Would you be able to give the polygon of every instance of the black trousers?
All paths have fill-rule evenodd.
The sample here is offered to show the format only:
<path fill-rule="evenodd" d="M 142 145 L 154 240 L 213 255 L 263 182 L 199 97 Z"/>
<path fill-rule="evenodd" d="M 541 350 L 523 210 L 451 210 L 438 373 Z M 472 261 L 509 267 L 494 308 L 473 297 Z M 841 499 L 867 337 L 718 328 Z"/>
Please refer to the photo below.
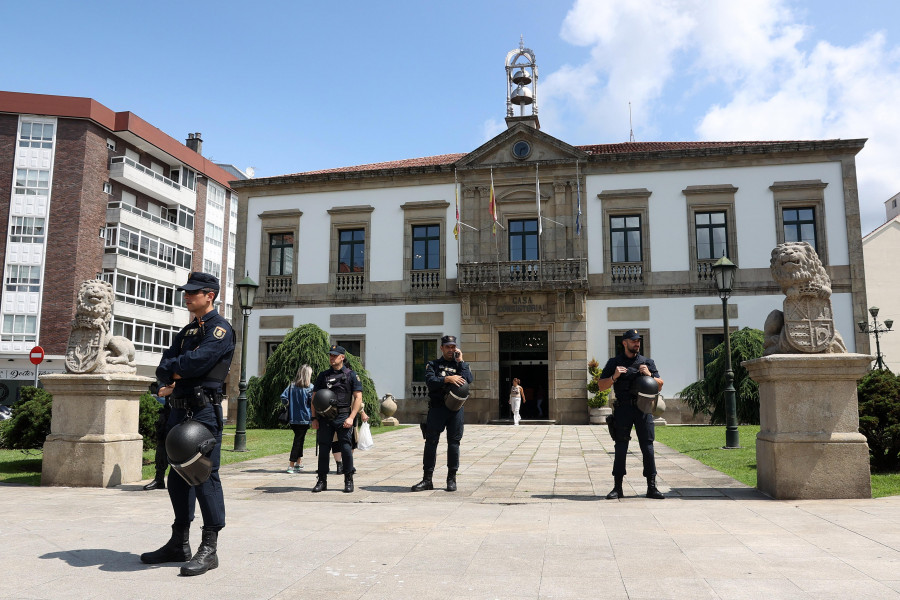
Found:
<path fill-rule="evenodd" d="M 425 445 L 423 459 L 423 470 L 427 472 L 433 472 L 436 465 L 437 448 L 441 434 L 446 427 L 448 448 L 447 453 L 447 468 L 455 471 L 459 469 L 460 457 L 460 443 L 463 436 L 464 426 L 464 409 L 461 408 L 457 411 L 452 411 L 447 408 L 443 401 L 431 400 L 425 426 Z"/>
<path fill-rule="evenodd" d="M 155 456 L 155 479 L 160 481 L 164 480 L 168 462 L 165 445 L 166 436 L 168 428 L 168 421 L 171 410 L 170 406 L 167 404 L 160 407 L 160 411 L 156 429 L 157 441 Z"/>
<path fill-rule="evenodd" d="M 614 477 L 626 475 L 626 459 L 632 426 L 637 433 L 638 441 L 643 457 L 643 476 L 648 477 L 656 474 L 655 460 L 653 445 L 655 438 L 655 428 L 652 414 L 643 414 L 633 402 L 625 401 L 617 401 L 615 409 L 615 432 L 616 430 L 614 464 L 612 473 Z"/>
<path fill-rule="evenodd" d="M 345 474 L 354 474 L 352 447 L 353 428 L 344 428 L 343 424 L 350 414 L 339 416 L 332 420 L 319 418 L 319 426 L 317 431 L 318 459 L 317 473 L 320 478 L 325 478 L 329 472 L 331 455 L 332 439 L 337 435 Z"/>
<path fill-rule="evenodd" d="M 225 514 L 224 497 L 219 474 L 222 440 L 222 422 L 221 405 L 209 404 L 201 409 L 194 409 L 192 418 L 207 427 L 213 434 L 217 443 L 210 457 L 212 462 L 212 471 L 209 479 L 199 486 L 190 486 L 174 469 L 170 470 L 167 482 L 167 486 L 175 517 L 175 525 L 188 525 L 194 520 L 196 503 L 200 505 L 204 528 L 217 531 L 225 527 Z M 169 416 L 167 432 L 186 418 L 186 410 L 173 408 Z"/>
<path fill-rule="evenodd" d="M 309 424 L 292 424 L 290 426 L 294 434 L 293 442 L 289 460 L 293 463 L 303 456 L 303 448 L 307 432 L 310 426 Z"/>

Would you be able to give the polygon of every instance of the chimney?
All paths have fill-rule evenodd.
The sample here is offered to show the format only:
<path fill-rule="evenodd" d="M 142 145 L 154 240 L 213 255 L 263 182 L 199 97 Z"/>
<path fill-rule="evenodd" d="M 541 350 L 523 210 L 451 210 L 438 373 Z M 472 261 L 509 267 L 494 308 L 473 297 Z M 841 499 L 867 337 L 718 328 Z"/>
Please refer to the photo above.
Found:
<path fill-rule="evenodd" d="M 200 131 L 195 133 L 189 133 L 185 145 L 192 150 L 197 153 L 202 155 L 202 140 Z"/>

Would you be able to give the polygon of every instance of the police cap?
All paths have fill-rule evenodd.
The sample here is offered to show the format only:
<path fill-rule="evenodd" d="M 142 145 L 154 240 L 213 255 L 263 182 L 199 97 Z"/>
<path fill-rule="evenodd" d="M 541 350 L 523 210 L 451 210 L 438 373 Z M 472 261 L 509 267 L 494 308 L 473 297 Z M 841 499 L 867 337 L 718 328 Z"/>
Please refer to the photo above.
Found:
<path fill-rule="evenodd" d="M 622 336 L 623 340 L 640 340 L 641 338 L 639 332 L 635 329 L 631 329 L 624 332 Z"/>
<path fill-rule="evenodd" d="M 441 338 L 441 346 L 448 345 L 454 345 L 454 346 L 458 345 L 456 336 L 446 335 Z"/>
<path fill-rule="evenodd" d="M 204 289 L 209 289 L 219 291 L 220 287 L 218 278 L 210 274 L 202 272 L 194 272 L 189 275 L 187 283 L 176 288 L 178 291 L 194 291 Z"/>
<path fill-rule="evenodd" d="M 329 351 L 329 354 L 334 355 L 346 355 L 346 351 L 342 346 L 336 345 L 332 345 Z"/>

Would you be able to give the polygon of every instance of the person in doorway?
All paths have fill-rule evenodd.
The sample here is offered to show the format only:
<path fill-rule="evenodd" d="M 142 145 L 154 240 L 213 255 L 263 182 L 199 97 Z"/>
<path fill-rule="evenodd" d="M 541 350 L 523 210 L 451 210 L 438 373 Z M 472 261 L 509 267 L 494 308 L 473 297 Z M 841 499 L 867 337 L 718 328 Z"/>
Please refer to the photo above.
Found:
<path fill-rule="evenodd" d="M 520 409 L 521 403 L 525 401 L 523 389 L 520 384 L 520 378 L 514 378 L 510 390 L 510 396 L 509 401 L 513 416 L 514 426 L 518 426 L 520 422 Z"/>
<path fill-rule="evenodd" d="M 299 473 L 303 468 L 302 460 L 305 437 L 310 426 L 311 410 L 311 397 L 313 387 L 311 383 L 312 371 L 310 365 L 304 364 L 298 369 L 295 380 L 284 390 L 281 396 L 282 403 L 288 406 L 289 423 L 294 435 L 292 446 L 289 457 L 289 465 L 286 473 Z"/>
<path fill-rule="evenodd" d="M 139 559 L 146 564 L 188 561 L 179 569 L 182 576 L 199 575 L 218 567 L 217 546 L 218 532 L 225 527 L 224 497 L 219 474 L 223 421 L 221 402 L 235 347 L 235 335 L 231 325 L 213 308 L 220 289 L 219 280 L 211 274 L 196 272 L 190 274 L 188 282 L 176 289 L 184 292 L 185 305 L 193 317 L 192 321 L 174 336 L 172 345 L 164 352 L 156 371 L 160 396 L 168 399 L 171 409 L 167 426 L 167 437 L 177 425 L 193 421 L 207 429 L 215 443 L 208 457 L 210 469 L 202 482 L 192 486 L 173 466 L 168 477 L 168 490 L 174 514 L 171 539 L 158 550 L 142 554 Z M 191 557 L 188 532 L 199 502 L 203 520 L 202 541 L 196 553 Z M 204 461 L 194 461 L 192 465 L 199 465 Z M 187 470 L 191 467 L 186 464 L 180 466 Z"/>
<path fill-rule="evenodd" d="M 639 376 L 650 376 L 655 379 L 661 391 L 663 384 L 654 361 L 640 354 L 641 337 L 637 330 L 631 329 L 623 332 L 622 351 L 608 361 L 602 370 L 598 384 L 601 391 L 613 387 L 615 394 L 614 412 L 615 454 L 613 470 L 614 488 L 605 498 L 610 499 L 619 499 L 625 497 L 622 486 L 626 470 L 626 459 L 632 427 L 636 430 L 639 444 L 643 458 L 643 474 L 647 482 L 646 498 L 662 499 L 666 498 L 658 489 L 656 483 L 656 470 L 653 446 L 655 436 L 653 415 L 644 413 L 638 408 L 636 392 L 632 391 L 632 384 Z"/>
<path fill-rule="evenodd" d="M 318 493 L 327 489 L 327 475 L 329 471 L 332 439 L 336 434 L 340 444 L 345 481 L 344 492 L 349 493 L 354 491 L 353 477 L 355 470 L 353 466 L 352 443 L 354 421 L 362 406 L 362 384 L 358 375 L 345 364 L 345 349 L 341 346 L 333 345 L 329 352 L 330 368 L 319 374 L 314 385 L 314 401 L 316 392 L 327 389 L 334 393 L 336 414 L 333 418 L 318 417 L 315 402 L 312 407 L 312 428 L 317 430 L 318 460 L 317 481 L 311 492 Z"/>
<path fill-rule="evenodd" d="M 459 386 L 473 382 L 473 377 L 468 364 L 464 360 L 455 336 L 446 335 L 441 338 L 441 357 L 429 362 L 426 367 L 425 379 L 429 392 L 429 406 L 425 432 L 425 445 L 423 457 L 423 480 L 411 487 L 414 492 L 434 489 L 432 479 L 436 463 L 437 448 L 441 432 L 447 428 L 447 463 L 448 469 L 446 491 L 457 491 L 456 475 L 459 467 L 460 444 L 464 428 L 464 411 L 461 405 L 455 411 L 446 405 L 445 398 L 448 386 Z"/>
<path fill-rule="evenodd" d="M 543 409 L 543 405 L 545 401 L 545 392 L 543 386 L 539 385 L 536 389 L 534 393 L 534 403 L 535 409 L 537 413 L 538 418 L 543 418 L 544 414 Z"/>

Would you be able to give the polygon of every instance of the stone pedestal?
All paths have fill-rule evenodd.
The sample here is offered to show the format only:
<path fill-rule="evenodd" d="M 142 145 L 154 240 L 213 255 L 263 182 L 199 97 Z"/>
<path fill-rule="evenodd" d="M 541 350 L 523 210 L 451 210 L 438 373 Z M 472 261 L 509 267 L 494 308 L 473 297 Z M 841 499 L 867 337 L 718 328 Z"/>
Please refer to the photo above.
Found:
<path fill-rule="evenodd" d="M 383 418 L 381 422 L 382 426 L 399 426 L 399 420 L 393 417 L 385 417 L 387 418 Z"/>
<path fill-rule="evenodd" d="M 40 377 L 44 388 L 53 395 L 51 429 L 44 445 L 41 486 L 108 487 L 142 480 L 142 437 L 138 430 L 140 396 L 147 390 L 152 379 L 135 375 L 115 374 L 81 375 L 71 374 L 51 374 Z"/>
<path fill-rule="evenodd" d="M 873 357 L 860 354 L 776 354 L 742 363 L 751 377 L 759 384 L 761 429 L 757 437 L 756 447 L 758 488 L 775 499 L 871 498 L 871 488 L 868 445 L 865 438 L 858 430 L 857 380 L 866 373 Z"/>

